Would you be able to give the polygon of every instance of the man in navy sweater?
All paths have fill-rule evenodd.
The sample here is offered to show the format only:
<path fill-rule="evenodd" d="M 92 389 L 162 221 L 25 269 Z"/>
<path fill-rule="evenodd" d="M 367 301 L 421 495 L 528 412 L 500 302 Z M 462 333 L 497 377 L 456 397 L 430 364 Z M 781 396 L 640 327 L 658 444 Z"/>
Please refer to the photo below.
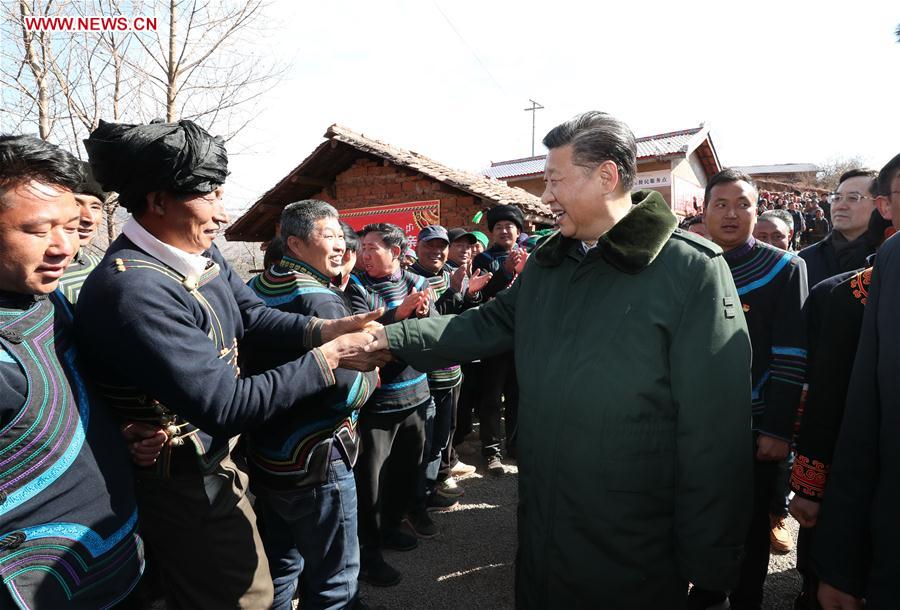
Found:
<path fill-rule="evenodd" d="M 169 439 L 155 465 L 137 468 L 137 492 L 143 531 L 165 582 L 168 608 L 264 608 L 272 604 L 272 583 L 252 509 L 246 495 L 247 480 L 242 457 L 234 454 L 238 434 L 293 408 L 297 402 L 335 385 L 334 370 L 366 342 L 360 332 L 315 346 L 345 331 L 362 327 L 373 315 L 339 321 L 321 320 L 268 308 L 236 275 L 212 243 L 227 218 L 221 200 L 228 160 L 221 138 L 214 138 L 190 120 L 172 124 L 129 125 L 102 123 L 85 142 L 94 174 L 105 189 L 117 191 L 120 202 L 133 216 L 84 285 L 76 308 L 76 328 L 86 364 L 122 420 L 162 426 Z M 309 348 L 304 355 L 258 375 L 241 377 L 237 364 L 239 342 L 285 349 Z"/>

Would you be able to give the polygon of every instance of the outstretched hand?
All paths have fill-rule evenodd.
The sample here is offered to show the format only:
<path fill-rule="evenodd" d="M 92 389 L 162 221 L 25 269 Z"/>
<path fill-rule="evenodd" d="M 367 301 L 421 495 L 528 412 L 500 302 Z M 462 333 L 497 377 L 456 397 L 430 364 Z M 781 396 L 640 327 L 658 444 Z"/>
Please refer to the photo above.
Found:
<path fill-rule="evenodd" d="M 376 320 L 384 314 L 384 309 L 379 307 L 376 311 L 353 315 L 334 320 L 324 320 L 321 329 L 321 334 L 323 342 L 328 342 L 344 334 L 362 331 L 367 331 L 372 328 L 376 328 L 381 326 Z"/>
<path fill-rule="evenodd" d="M 373 341 L 364 348 L 367 352 L 386 351 L 388 350 L 388 342 L 385 329 L 382 326 L 382 328 L 370 333 L 373 339 Z"/>

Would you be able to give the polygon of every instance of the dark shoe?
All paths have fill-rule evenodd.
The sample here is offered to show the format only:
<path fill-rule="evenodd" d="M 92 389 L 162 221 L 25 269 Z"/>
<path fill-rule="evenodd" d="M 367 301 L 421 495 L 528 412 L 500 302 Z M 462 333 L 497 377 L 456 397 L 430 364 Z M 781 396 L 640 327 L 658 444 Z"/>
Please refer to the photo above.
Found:
<path fill-rule="evenodd" d="M 367 559 L 362 559 L 358 579 L 374 586 L 383 587 L 389 587 L 397 585 L 402 580 L 402 574 L 387 563 L 380 554 Z"/>
<path fill-rule="evenodd" d="M 405 522 L 414 534 L 421 539 L 431 539 L 437 536 L 439 532 L 438 528 L 431 518 L 428 514 L 427 510 L 416 509 L 407 516 Z"/>
<path fill-rule="evenodd" d="M 486 458 L 486 466 L 488 473 L 494 476 L 498 477 L 503 475 L 505 471 L 500 457 L 499 455 L 497 455 Z"/>
<path fill-rule="evenodd" d="M 730 608 L 726 592 L 718 591 L 710 591 L 695 587 L 691 589 L 688 599 L 687 610 L 722 610 Z"/>
<path fill-rule="evenodd" d="M 430 512 L 434 512 L 446 510 L 454 507 L 458 505 L 458 500 L 455 498 L 447 497 L 437 493 L 429 495 L 426 501 L 426 509 Z"/>
<path fill-rule="evenodd" d="M 392 529 L 384 534 L 382 545 L 384 548 L 398 551 L 410 551 L 414 549 L 419 545 L 416 537 L 399 529 Z"/>

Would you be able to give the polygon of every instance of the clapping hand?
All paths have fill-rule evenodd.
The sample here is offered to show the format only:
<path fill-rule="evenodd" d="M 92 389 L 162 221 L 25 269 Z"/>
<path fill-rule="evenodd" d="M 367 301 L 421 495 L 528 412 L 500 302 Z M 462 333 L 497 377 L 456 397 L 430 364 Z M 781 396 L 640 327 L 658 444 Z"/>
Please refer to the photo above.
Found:
<path fill-rule="evenodd" d="M 458 293 L 462 291 L 465 280 L 468 275 L 467 265 L 461 265 L 450 275 L 450 289 L 455 292 Z"/>
<path fill-rule="evenodd" d="M 493 273 L 488 273 L 484 274 L 480 268 L 470 278 L 467 293 L 469 296 L 473 296 L 482 290 L 493 277 Z"/>
<path fill-rule="evenodd" d="M 423 306 L 422 302 L 424 299 L 426 311 L 427 310 L 428 300 L 427 294 L 423 291 L 417 291 L 409 294 L 397 308 L 395 314 L 395 320 L 399 321 L 408 318 L 414 312 L 419 312 Z"/>
<path fill-rule="evenodd" d="M 528 255 L 525 249 L 517 248 L 509 254 L 503 264 L 504 270 L 510 275 L 521 273 L 524 268 Z"/>

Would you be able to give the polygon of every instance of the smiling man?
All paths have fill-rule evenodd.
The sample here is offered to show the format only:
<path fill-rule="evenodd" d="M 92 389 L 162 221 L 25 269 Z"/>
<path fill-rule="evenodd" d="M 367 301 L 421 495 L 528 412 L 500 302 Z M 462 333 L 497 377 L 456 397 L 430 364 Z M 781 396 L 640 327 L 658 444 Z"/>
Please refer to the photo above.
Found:
<path fill-rule="evenodd" d="M 275 588 L 273 610 L 290 610 L 294 592 L 299 586 L 304 608 L 352 608 L 358 598 L 359 546 L 357 535 L 357 500 L 353 470 L 359 451 L 357 424 L 360 409 L 378 385 L 378 373 L 362 373 L 338 368 L 334 371 L 335 385 L 298 402 L 290 412 L 280 415 L 247 435 L 247 456 L 258 501 L 255 507 L 265 523 L 262 536 Z M 336 208 L 322 201 L 308 200 L 289 204 L 282 212 L 280 233 L 285 249 L 284 256 L 249 283 L 251 287 L 269 307 L 324 319 L 337 319 L 350 315 L 349 305 L 332 282 L 344 270 L 345 239 Z M 245 349 L 244 374 L 262 373 L 297 358 L 300 349 L 276 350 L 263 345 Z"/>
<path fill-rule="evenodd" d="M 874 186 L 877 172 L 863 169 L 855 169 L 842 174 L 836 191 L 830 195 L 832 231 L 822 240 L 800 251 L 799 255 L 806 263 L 810 289 L 823 280 L 838 274 L 866 267 L 866 259 L 876 250 L 876 245 L 867 233 L 868 223 L 875 206 Z"/>
<path fill-rule="evenodd" d="M 755 437 L 753 514 L 745 545 L 747 554 L 742 566 L 740 585 L 730 596 L 731 607 L 737 609 L 759 609 L 761 602 L 769 558 L 771 524 L 769 514 L 779 472 L 778 463 L 788 455 L 805 374 L 806 360 L 806 320 L 803 307 L 808 293 L 804 262 L 798 256 L 756 240 L 752 235 L 756 222 L 758 191 L 748 175 L 733 169 L 724 169 L 712 177 L 705 188 L 704 213 L 711 239 L 725 251 L 725 259 L 731 271 L 746 319 L 752 345 L 752 425 Z M 697 600 L 702 599 L 699 588 L 691 594 Z"/>
<path fill-rule="evenodd" d="M 83 177 L 76 189 L 74 196 L 79 208 L 80 216 L 77 234 L 78 240 L 77 250 L 59 283 L 59 290 L 73 306 L 77 301 L 81 287 L 89 274 L 99 262 L 101 258 L 89 251 L 89 247 L 95 236 L 103 215 L 103 204 L 108 195 L 94 178 L 88 163 L 81 161 Z"/>
<path fill-rule="evenodd" d="M 94 174 L 105 188 L 118 192 L 120 204 L 133 215 L 83 286 L 76 308 L 76 328 L 87 366 L 122 420 L 162 426 L 169 439 L 156 464 L 135 469 L 143 532 L 163 577 L 168 608 L 268 608 L 272 602 L 272 583 L 250 502 L 246 496 L 247 480 L 237 448 L 238 434 L 293 408 L 300 401 L 324 391 L 337 383 L 334 370 L 365 342 L 361 332 L 313 346 L 344 331 L 361 327 L 374 315 L 338 320 L 323 320 L 268 308 L 240 279 L 212 243 L 227 218 L 221 198 L 228 170 L 224 143 L 190 121 L 141 125 L 102 123 L 85 142 Z M 304 354 L 257 375 L 241 376 L 237 365 L 239 341 L 279 349 L 294 349 Z"/>
<path fill-rule="evenodd" d="M 605 113 L 590 111 L 552 129 L 543 140 L 548 149 L 543 200 L 559 218 L 559 231 L 538 245 L 518 279 L 492 301 L 457 316 L 405 321 L 377 332 L 379 344 L 415 366 L 430 369 L 514 350 L 520 388 L 518 550 L 516 564 L 516 603 L 518 608 L 684 608 L 689 580 L 700 586 L 728 588 L 736 582 L 750 500 L 750 346 L 737 294 L 720 249 L 708 241 L 677 229 L 675 216 L 657 191 L 631 191 L 636 172 L 636 143 L 626 124 Z"/>
<path fill-rule="evenodd" d="M 86 384 L 78 367 L 72 327 L 65 300 L 54 290 L 76 250 L 79 212 L 73 193 L 82 178 L 78 162 L 72 155 L 44 141 L 25 136 L 0 136 L 0 373 L 0 444 L 3 456 L 3 471 L 0 475 L 0 574 L 4 585 L 0 592 L 0 608 L 71 608 L 75 610 L 140 607 L 134 596 L 125 601 L 143 571 L 143 546 L 137 534 L 137 510 L 128 457 L 117 427 L 92 387 Z"/>

